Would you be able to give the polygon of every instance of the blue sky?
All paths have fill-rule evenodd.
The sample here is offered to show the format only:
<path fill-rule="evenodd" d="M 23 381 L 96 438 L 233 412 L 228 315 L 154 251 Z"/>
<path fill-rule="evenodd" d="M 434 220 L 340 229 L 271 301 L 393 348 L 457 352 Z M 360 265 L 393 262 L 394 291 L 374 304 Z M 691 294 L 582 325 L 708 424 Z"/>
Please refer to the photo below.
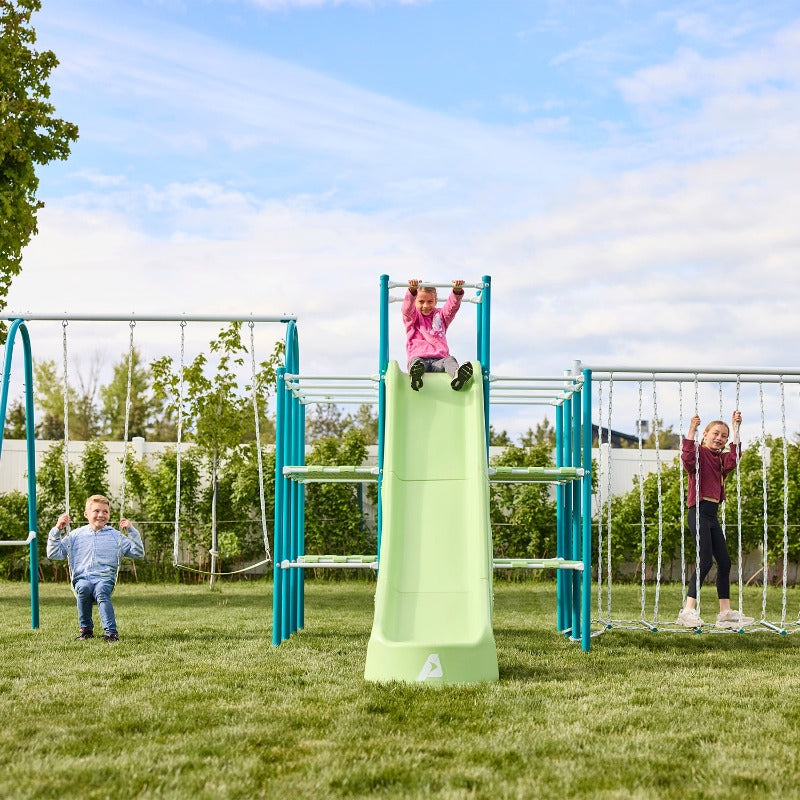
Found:
<path fill-rule="evenodd" d="M 41 170 L 40 233 L 25 255 L 24 270 L 9 294 L 10 310 L 298 314 L 304 369 L 316 372 L 372 373 L 376 366 L 378 277 L 493 278 L 493 367 L 502 374 L 558 374 L 578 357 L 587 363 L 796 365 L 800 187 L 800 10 L 795 2 L 564 2 L 451 0 L 335 2 L 323 0 L 48 0 L 34 20 L 41 48 L 54 49 L 61 63 L 51 80 L 57 113 L 79 125 L 81 136 L 69 160 Z M 473 355 L 474 322 L 466 309 L 451 329 L 451 348 L 459 359 Z M 101 358 L 117 361 L 128 336 L 125 328 L 103 336 Z M 504 418 L 511 431 L 527 427 L 531 411 Z M 403 360 L 400 320 L 393 329 L 392 356 Z M 87 332 L 74 349 L 97 347 L 97 336 Z M 48 334 L 38 352 L 59 343 Z"/>

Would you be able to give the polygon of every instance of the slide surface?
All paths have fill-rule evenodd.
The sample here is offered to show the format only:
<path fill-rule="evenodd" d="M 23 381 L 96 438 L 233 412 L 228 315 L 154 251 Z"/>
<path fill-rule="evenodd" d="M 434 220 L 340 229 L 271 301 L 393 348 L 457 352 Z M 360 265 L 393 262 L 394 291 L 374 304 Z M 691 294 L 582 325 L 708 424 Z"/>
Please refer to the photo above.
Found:
<path fill-rule="evenodd" d="M 492 627 L 492 560 L 482 387 L 479 364 L 473 364 L 476 377 L 460 393 L 451 389 L 449 375 L 426 373 L 421 391 L 412 391 L 408 376 L 392 361 L 386 374 L 386 419 L 382 498 L 382 537 L 373 626 L 368 648 L 365 672 L 366 680 L 438 683 L 469 683 L 498 680 L 496 649 Z"/>

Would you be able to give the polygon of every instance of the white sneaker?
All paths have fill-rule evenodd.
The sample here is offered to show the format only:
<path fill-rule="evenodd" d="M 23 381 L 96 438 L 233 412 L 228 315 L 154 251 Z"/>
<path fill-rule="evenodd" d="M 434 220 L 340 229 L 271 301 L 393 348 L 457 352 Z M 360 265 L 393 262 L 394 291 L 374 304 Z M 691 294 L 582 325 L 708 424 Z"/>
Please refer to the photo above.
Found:
<path fill-rule="evenodd" d="M 717 616 L 716 627 L 723 629 L 739 629 L 743 627 L 754 623 L 754 618 L 741 614 L 736 610 L 731 609 L 724 612 L 720 612 Z"/>
<path fill-rule="evenodd" d="M 704 623 L 700 617 L 696 609 L 683 608 L 679 613 L 676 623 L 685 627 L 696 628 L 701 627 Z"/>

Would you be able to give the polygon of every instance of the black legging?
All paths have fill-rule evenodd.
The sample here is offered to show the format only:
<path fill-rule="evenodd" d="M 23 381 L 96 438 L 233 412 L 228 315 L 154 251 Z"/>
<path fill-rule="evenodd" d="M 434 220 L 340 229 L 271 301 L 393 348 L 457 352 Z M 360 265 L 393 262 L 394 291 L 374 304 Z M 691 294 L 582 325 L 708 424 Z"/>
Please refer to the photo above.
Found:
<path fill-rule="evenodd" d="M 712 566 L 712 556 L 717 564 L 716 586 L 719 599 L 730 599 L 730 577 L 731 561 L 727 548 L 725 537 L 717 519 L 718 503 L 711 501 L 701 500 L 699 507 L 699 517 L 700 529 L 699 538 L 700 560 L 700 584 L 702 584 Z M 689 525 L 693 537 L 697 542 L 697 511 L 696 507 L 690 507 L 688 511 Z M 689 597 L 697 598 L 697 575 L 695 570 L 690 579 L 687 593 Z"/>

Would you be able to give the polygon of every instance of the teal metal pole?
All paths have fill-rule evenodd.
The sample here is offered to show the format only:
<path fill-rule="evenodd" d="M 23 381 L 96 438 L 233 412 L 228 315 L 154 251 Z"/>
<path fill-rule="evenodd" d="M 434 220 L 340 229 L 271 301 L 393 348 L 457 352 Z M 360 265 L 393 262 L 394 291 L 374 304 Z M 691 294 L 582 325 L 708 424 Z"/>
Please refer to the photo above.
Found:
<path fill-rule="evenodd" d="M 304 555 L 304 501 L 305 493 L 303 484 L 291 481 L 292 504 L 291 511 L 292 523 L 290 529 L 290 559 L 295 562 L 299 555 Z M 301 466 L 305 464 L 305 415 L 303 405 L 294 395 L 290 394 L 292 435 L 289 444 L 290 451 L 289 464 Z M 305 571 L 292 569 L 290 578 L 291 604 L 290 625 L 292 633 L 304 627 L 304 593 Z M 299 338 L 296 324 L 291 323 L 292 349 L 287 367 L 291 374 L 300 374 L 299 345 Z"/>
<path fill-rule="evenodd" d="M 583 464 L 584 474 L 581 480 L 582 492 L 582 508 L 583 536 L 582 557 L 583 563 L 582 586 L 582 650 L 589 652 L 591 645 L 591 592 L 592 570 L 592 516 L 591 512 L 592 482 L 592 410 L 591 406 L 592 396 L 592 377 L 590 369 L 583 369 L 582 405 L 583 435 Z"/>
<path fill-rule="evenodd" d="M 388 311 L 389 303 L 389 275 L 380 275 L 379 318 L 379 365 L 378 408 L 378 476 L 377 484 L 376 545 L 377 558 L 380 562 L 382 524 L 382 486 L 384 461 L 386 396 L 385 377 L 388 366 L 389 346 Z"/>
<path fill-rule="evenodd" d="M 581 551 L 581 487 L 578 481 L 571 482 L 572 498 L 572 550 L 574 559 L 579 559 Z M 571 403 L 572 423 L 572 458 L 571 465 L 578 468 L 581 464 L 581 400 L 580 389 L 573 396 Z M 581 577 L 576 571 L 572 571 L 572 640 L 579 641 L 581 636 Z"/>
<path fill-rule="evenodd" d="M 291 561 L 293 556 L 293 539 L 295 482 L 286 478 L 286 497 L 283 507 L 284 541 L 284 558 Z M 282 589 L 283 621 L 284 637 L 288 638 L 295 630 L 293 625 L 294 613 L 294 571 L 292 568 L 284 578 Z M 292 445 L 294 434 L 293 405 L 291 393 L 287 391 L 286 405 L 287 419 L 287 434 L 284 441 L 284 450 L 283 459 L 285 464 L 291 465 Z"/>
<path fill-rule="evenodd" d="M 305 488 L 301 483 L 298 487 L 298 555 L 305 555 Z M 298 401 L 298 451 L 299 465 L 305 465 L 305 406 Z M 304 628 L 304 603 L 305 571 L 299 568 L 298 573 L 298 628 Z"/>
<path fill-rule="evenodd" d="M 481 300 L 479 317 L 480 321 L 479 326 L 481 341 L 479 349 L 483 386 L 483 394 L 485 429 L 485 438 L 487 461 L 488 465 L 488 457 L 490 437 L 490 373 L 491 365 L 490 361 L 491 329 L 491 276 L 485 274 L 481 279 L 484 285 L 481 291 Z"/>
<path fill-rule="evenodd" d="M 279 367 L 277 371 L 276 392 L 276 434 L 275 457 L 275 488 L 273 534 L 273 631 L 272 644 L 277 647 L 284 639 L 283 616 L 283 587 L 284 577 L 281 563 L 285 556 L 284 541 L 284 525 L 285 479 L 283 475 L 284 457 L 284 442 L 286 433 L 285 386 L 286 367 Z"/>
<path fill-rule="evenodd" d="M 569 485 L 565 485 L 564 490 L 563 532 L 564 558 L 569 560 L 573 559 L 572 539 L 571 534 L 572 527 L 571 523 L 572 515 L 572 493 Z M 571 408 L 573 400 L 571 398 L 564 400 L 562 405 L 563 421 L 563 466 L 571 466 L 572 441 Z M 571 633 L 573 615 L 572 606 L 572 582 L 569 576 L 565 575 L 563 599 L 564 603 L 564 633 Z"/>
<path fill-rule="evenodd" d="M 556 487 L 556 555 L 560 558 L 565 558 L 564 507 L 565 485 L 560 483 Z M 557 631 L 564 631 L 568 626 L 566 619 L 565 585 L 566 575 L 562 570 L 556 570 L 557 621 Z M 555 409 L 555 428 L 556 442 L 555 453 L 556 467 L 564 467 L 563 448 L 563 424 L 564 412 L 563 403 L 559 403 Z"/>
<path fill-rule="evenodd" d="M 36 537 L 29 543 L 31 619 L 32 630 L 40 628 L 39 611 L 39 552 L 36 487 L 35 434 L 35 414 L 33 388 L 33 365 L 29 334 L 26 325 L 22 324 L 19 329 L 22 336 L 24 353 L 24 369 L 26 393 L 26 441 L 27 463 L 28 507 L 29 530 L 37 533 Z M 2 418 L 4 423 L 5 413 Z"/>
<path fill-rule="evenodd" d="M 288 505 L 288 552 L 287 557 L 295 562 L 299 554 L 300 508 L 300 496 L 301 484 L 295 481 L 290 481 L 288 487 L 290 501 Z M 285 444 L 287 464 L 299 465 L 298 440 L 304 436 L 300 428 L 299 402 L 293 394 L 289 393 L 287 397 L 289 416 L 289 435 Z M 296 632 L 298 628 L 299 593 L 302 589 L 298 573 L 302 571 L 293 569 L 289 573 L 288 588 L 288 630 L 290 635 Z M 292 374 L 299 374 L 298 348 L 296 327 L 290 322 L 291 342 L 291 349 L 287 359 L 287 370 Z"/>
<path fill-rule="evenodd" d="M 35 430 L 35 412 L 33 392 L 33 365 L 29 334 L 23 319 L 15 319 L 10 326 L 6 341 L 6 354 L 3 375 L 2 393 L 0 397 L 0 454 L 1 456 L 8 400 L 8 391 L 15 338 L 18 331 L 22 337 L 25 384 L 27 478 L 28 498 L 28 532 L 35 531 L 36 535 L 29 544 L 29 567 L 31 622 L 32 629 L 37 630 L 40 626 L 39 585 L 38 577 L 39 563 L 38 549 L 39 545 L 36 497 Z"/>

